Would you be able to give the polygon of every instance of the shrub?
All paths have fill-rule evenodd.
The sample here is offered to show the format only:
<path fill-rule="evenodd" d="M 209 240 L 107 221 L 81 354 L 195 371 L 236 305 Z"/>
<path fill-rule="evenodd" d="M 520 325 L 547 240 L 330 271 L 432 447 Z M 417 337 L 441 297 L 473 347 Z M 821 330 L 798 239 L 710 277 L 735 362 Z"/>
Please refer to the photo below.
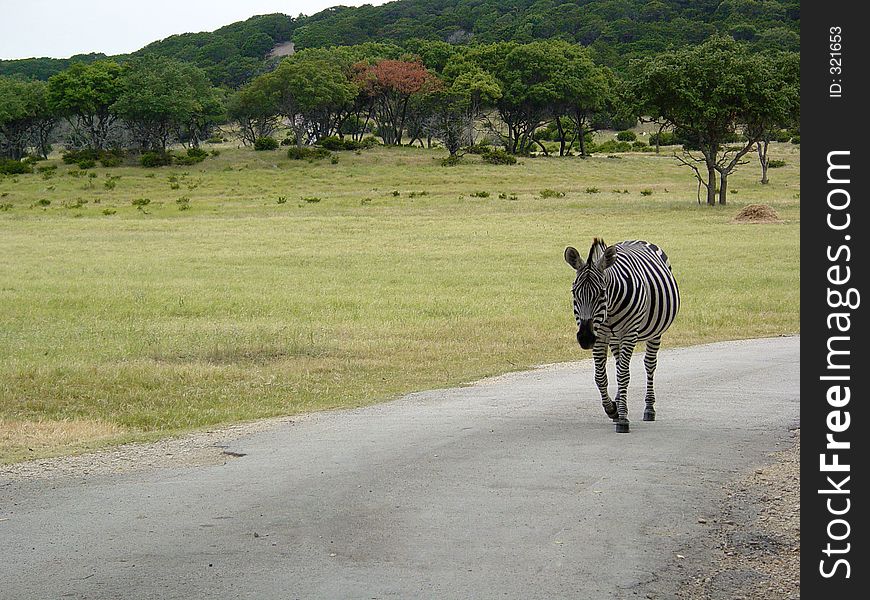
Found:
<path fill-rule="evenodd" d="M 140 158 L 140 162 L 143 167 L 149 168 L 153 168 L 170 165 L 172 161 L 172 155 L 168 152 L 152 152 L 144 152 Z"/>
<path fill-rule="evenodd" d="M 589 187 L 585 189 L 585 193 L 590 194 L 595 194 L 600 193 L 600 192 L 599 188 L 595 187 Z"/>
<path fill-rule="evenodd" d="M 214 135 L 205 140 L 206 143 L 212 144 L 216 144 L 221 143 L 225 141 L 224 138 L 219 135 Z"/>
<path fill-rule="evenodd" d="M 771 159 L 768 163 L 768 168 L 774 169 L 775 168 L 780 168 L 786 165 L 786 161 L 785 160 L 775 159 Z"/>
<path fill-rule="evenodd" d="M 281 147 L 282 146 L 291 146 L 296 144 L 296 142 L 295 138 L 288 137 L 284 139 L 280 142 Z"/>
<path fill-rule="evenodd" d="M 107 209 L 103 209 L 102 214 L 109 216 L 115 214 L 116 214 L 117 210 L 110 208 L 105 208 Z"/>
<path fill-rule="evenodd" d="M 794 144 L 799 145 L 800 143 L 800 136 L 798 135 L 796 135 L 791 138 L 791 143 Z"/>
<path fill-rule="evenodd" d="M 131 202 L 133 206 L 135 206 L 140 209 L 150 204 L 150 199 L 146 198 L 137 198 L 139 199 L 135 199 Z"/>
<path fill-rule="evenodd" d="M 326 158 L 331 156 L 331 152 L 324 148 L 292 147 L 288 149 L 287 154 L 288 158 L 295 160 L 314 160 Z"/>
<path fill-rule="evenodd" d="M 619 131 L 616 137 L 617 141 L 632 142 L 637 140 L 637 136 L 634 132 L 629 130 Z"/>
<path fill-rule="evenodd" d="M 274 138 L 269 136 L 264 136 L 255 139 L 254 146 L 255 151 L 264 151 L 273 150 L 277 149 L 279 145 L 278 141 Z"/>
<path fill-rule="evenodd" d="M 490 196 L 489 192 L 485 191 L 478 191 L 470 194 L 471 197 L 486 198 Z"/>
<path fill-rule="evenodd" d="M 560 197 L 565 197 L 565 192 L 558 191 L 551 189 L 547 188 L 540 191 L 540 196 L 545 199 L 549 198 Z"/>
<path fill-rule="evenodd" d="M 0 174 L 7 175 L 27 174 L 33 172 L 33 169 L 31 165 L 20 161 L 9 159 L 0 159 Z"/>
<path fill-rule="evenodd" d="M 642 150 L 648 148 L 647 143 L 641 140 L 637 140 L 633 142 L 632 143 L 632 148 Z"/>
<path fill-rule="evenodd" d="M 76 163 L 80 170 L 87 170 L 96 167 L 96 161 L 92 159 L 82 159 Z"/>
<path fill-rule="evenodd" d="M 333 151 L 339 151 L 346 150 L 345 141 L 337 136 L 328 136 L 318 141 L 318 145 L 328 150 Z"/>
<path fill-rule="evenodd" d="M 658 139 L 658 146 L 666 146 L 675 145 L 677 142 L 675 136 L 673 132 L 663 132 L 649 135 L 649 146 L 655 146 Z"/>
<path fill-rule="evenodd" d="M 178 209 L 181 211 L 190 210 L 190 201 L 189 197 L 183 196 L 176 200 L 176 204 L 178 205 Z"/>
<path fill-rule="evenodd" d="M 780 130 L 774 134 L 773 139 L 774 141 L 779 142 L 786 143 L 790 141 L 793 134 L 787 130 Z"/>
<path fill-rule="evenodd" d="M 120 166 L 123 162 L 123 156 L 115 153 L 105 153 L 100 157 L 99 161 L 103 167 L 112 168 Z"/>
<path fill-rule="evenodd" d="M 39 200 L 35 204 L 39 206 L 45 207 L 49 206 L 51 203 L 51 201 L 47 199 L 44 198 Z"/>
<path fill-rule="evenodd" d="M 81 149 L 79 150 L 69 150 L 62 154 L 62 161 L 66 164 L 76 164 L 83 160 L 90 160 L 95 161 L 100 159 L 100 153 L 98 150 L 88 149 Z"/>
<path fill-rule="evenodd" d="M 321 202 L 322 199 L 318 197 L 304 197 L 302 198 L 305 202 L 310 203 L 317 203 Z"/>
<path fill-rule="evenodd" d="M 647 188 L 642 190 L 640 192 L 642 196 L 649 196 L 653 194 L 653 190 Z"/>
<path fill-rule="evenodd" d="M 187 166 L 199 163 L 209 156 L 208 152 L 202 149 L 193 147 L 188 149 L 185 156 L 175 156 L 173 161 L 177 164 Z"/>
<path fill-rule="evenodd" d="M 454 155 L 441 159 L 441 166 L 448 167 L 457 166 L 463 162 L 462 157 L 458 155 Z"/>
<path fill-rule="evenodd" d="M 488 153 L 492 148 L 486 143 L 480 143 L 465 147 L 462 149 L 464 153 L 482 155 Z"/>
<path fill-rule="evenodd" d="M 491 149 L 482 154 L 483 161 L 490 164 L 499 165 L 515 165 L 517 161 L 516 157 L 501 149 Z"/>
<path fill-rule="evenodd" d="M 588 151 L 593 152 L 610 153 L 615 152 L 628 152 L 632 150 L 632 146 L 629 142 L 610 140 L 608 140 L 600 144 L 593 145 Z"/>

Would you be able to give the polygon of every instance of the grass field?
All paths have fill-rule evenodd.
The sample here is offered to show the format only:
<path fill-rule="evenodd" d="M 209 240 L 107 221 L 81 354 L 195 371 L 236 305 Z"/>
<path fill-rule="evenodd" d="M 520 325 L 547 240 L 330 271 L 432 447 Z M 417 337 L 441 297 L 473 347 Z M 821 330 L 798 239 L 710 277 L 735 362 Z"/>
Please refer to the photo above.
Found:
<path fill-rule="evenodd" d="M 107 443 L 152 438 L 216 424 L 382 401 L 412 390 L 457 384 L 491 374 L 591 356 L 577 347 L 570 298 L 573 273 L 561 258 L 565 245 L 576 245 L 585 254 L 594 235 L 611 242 L 638 237 L 656 242 L 668 252 L 683 295 L 682 313 L 664 341 L 664 347 L 799 331 L 799 148 L 775 143 L 771 154 L 787 164 L 770 172 L 771 184 L 760 186 L 757 162 L 742 166 L 729 181 L 729 206 L 698 206 L 693 176 L 666 154 L 524 159 L 516 166 L 487 166 L 470 156 L 468 165 L 440 167 L 443 151 L 403 148 L 339 154 L 338 163 L 291 161 L 283 153 L 224 148 L 221 154 L 193 167 L 92 169 L 95 178 L 55 159 L 56 172 L 0 178 L 0 462 L 78 451 Z M 734 224 L 735 213 L 749 202 L 773 205 L 783 222 L 771 224 Z M 577 392 L 577 402 L 598 402 L 593 382 Z"/>

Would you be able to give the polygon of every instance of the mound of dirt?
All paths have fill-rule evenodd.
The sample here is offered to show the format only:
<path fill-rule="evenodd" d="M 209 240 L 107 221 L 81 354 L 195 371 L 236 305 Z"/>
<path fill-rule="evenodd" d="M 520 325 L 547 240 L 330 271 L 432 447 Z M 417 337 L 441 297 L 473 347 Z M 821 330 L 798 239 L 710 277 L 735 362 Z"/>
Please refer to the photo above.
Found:
<path fill-rule="evenodd" d="M 750 204 L 741 209 L 735 217 L 733 222 L 742 223 L 772 223 L 781 221 L 773 208 L 767 205 L 757 204 Z"/>

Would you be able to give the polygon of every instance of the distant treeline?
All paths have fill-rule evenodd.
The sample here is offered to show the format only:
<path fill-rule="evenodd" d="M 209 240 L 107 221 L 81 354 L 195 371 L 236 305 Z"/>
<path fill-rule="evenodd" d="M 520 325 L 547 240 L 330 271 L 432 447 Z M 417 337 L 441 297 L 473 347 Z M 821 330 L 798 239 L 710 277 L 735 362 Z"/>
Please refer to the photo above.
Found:
<path fill-rule="evenodd" d="M 589 154 L 588 133 L 600 128 L 628 129 L 642 117 L 660 124 L 656 145 L 666 130 L 684 149 L 681 161 L 692 168 L 711 199 L 719 176 L 723 201 L 726 177 L 754 147 L 765 169 L 767 144 L 799 122 L 799 56 L 789 52 L 751 52 L 747 45 L 725 36 L 714 36 L 704 43 L 634 61 L 625 77 L 594 61 L 588 49 L 559 39 L 526 43 L 508 42 L 459 46 L 437 41 L 417 41 L 414 52 L 386 43 L 302 50 L 232 93 L 214 86 L 203 71 L 190 63 L 155 55 L 137 56 L 121 64 L 109 60 L 74 64 L 45 82 L 0 77 L 0 156 L 17 161 L 28 154 L 46 157 L 59 134 L 66 149 L 87 149 L 100 158 L 100 152 L 130 150 L 146 153 L 149 165 L 169 164 L 167 148 L 176 142 L 195 149 L 222 128 L 256 149 L 274 149 L 280 142 L 272 136 L 280 129 L 290 130 L 287 142 L 297 149 L 327 141 L 344 146 L 346 137 L 354 148 L 373 134 L 385 145 L 441 143 L 455 160 L 462 152 L 493 152 L 479 147 L 479 141 L 500 147 L 505 159 L 536 152 Z M 647 144 L 626 138 L 619 141 L 629 149 Z"/>
<path fill-rule="evenodd" d="M 176 35 L 153 43 L 132 54 L 110 57 L 117 62 L 146 55 L 159 55 L 189 62 L 201 68 L 214 85 L 236 89 L 274 64 L 268 55 L 274 46 L 291 40 L 297 49 L 388 42 L 412 51 L 418 40 L 443 41 L 459 46 L 511 41 L 521 43 L 554 38 L 588 47 L 595 62 L 624 74 L 632 60 L 699 43 L 718 33 L 746 42 L 753 51 L 772 50 L 799 51 L 800 0 L 578 0 L 567 2 L 548 0 L 400 0 L 379 6 L 335 7 L 310 16 L 263 15 L 229 25 L 215 31 Z M 20 75 L 26 78 L 45 80 L 76 62 L 87 63 L 106 58 L 103 54 L 87 54 L 64 59 L 37 58 L 0 62 L 0 76 Z"/>

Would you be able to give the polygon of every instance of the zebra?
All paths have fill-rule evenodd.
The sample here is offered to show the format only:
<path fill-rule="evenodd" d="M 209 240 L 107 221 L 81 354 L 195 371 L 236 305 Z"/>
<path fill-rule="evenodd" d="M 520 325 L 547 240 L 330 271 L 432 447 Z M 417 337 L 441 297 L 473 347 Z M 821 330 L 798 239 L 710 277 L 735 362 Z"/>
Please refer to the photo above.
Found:
<path fill-rule="evenodd" d="M 645 365 L 647 378 L 644 421 L 655 421 L 655 398 L 653 382 L 662 335 L 674 321 L 680 306 L 679 290 L 666 253 L 654 244 L 640 240 L 624 241 L 608 247 L 602 239 L 595 238 L 585 263 L 575 247 L 566 247 L 564 259 L 577 273 L 572 289 L 574 314 L 578 329 L 576 339 L 583 349 L 592 349 L 595 369 L 595 381 L 601 395 L 604 412 L 614 421 L 616 433 L 629 433 L 627 401 L 630 360 L 637 342 L 646 341 Z M 615 358 L 618 388 L 615 402 L 609 398 L 606 365 L 608 345 Z"/>

